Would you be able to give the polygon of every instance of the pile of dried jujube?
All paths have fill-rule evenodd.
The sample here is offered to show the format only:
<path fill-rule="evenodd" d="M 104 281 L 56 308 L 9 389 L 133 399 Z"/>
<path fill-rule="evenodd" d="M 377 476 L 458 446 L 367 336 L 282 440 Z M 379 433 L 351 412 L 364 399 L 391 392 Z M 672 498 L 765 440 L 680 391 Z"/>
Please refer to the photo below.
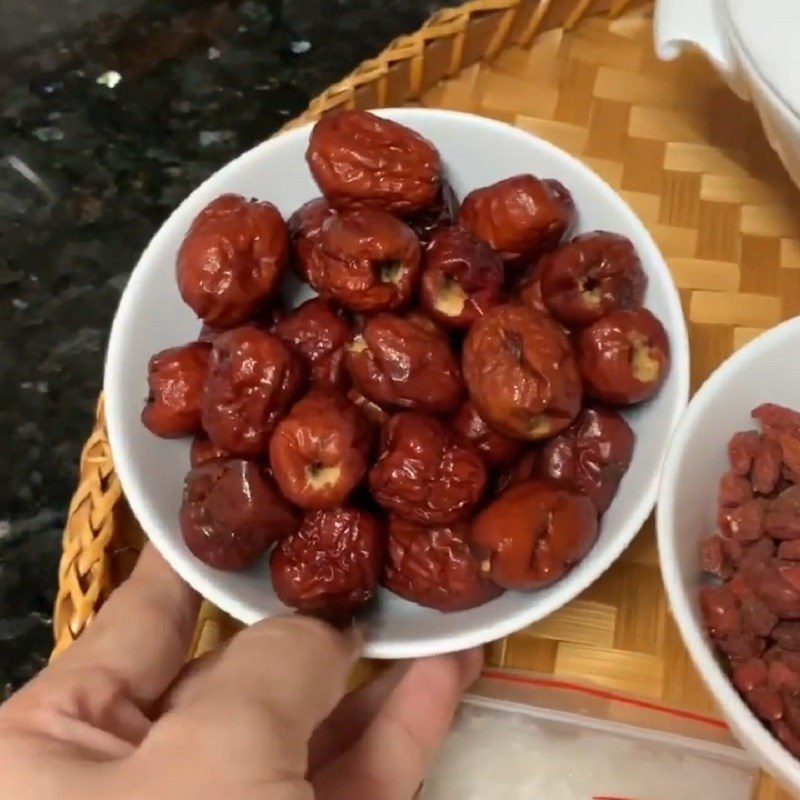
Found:
<path fill-rule="evenodd" d="M 405 599 L 445 611 L 473 607 L 498 596 L 505 588 L 536 589 L 553 582 L 587 554 L 597 538 L 598 518 L 609 505 L 633 455 L 634 433 L 613 407 L 645 401 L 659 389 L 669 368 L 669 343 L 661 323 L 641 305 L 647 280 L 632 244 L 620 235 L 595 231 L 564 242 L 576 220 L 570 193 L 558 182 L 521 174 L 469 193 L 459 208 L 435 148 L 412 130 L 363 111 L 339 111 L 323 117 L 312 131 L 306 159 L 323 196 L 300 207 L 287 222 L 271 203 L 226 194 L 210 203 L 195 219 L 177 255 L 177 278 L 181 295 L 205 324 L 199 341 L 159 353 L 151 361 L 144 424 L 160 437 L 195 436 L 180 517 L 182 535 L 195 556 L 217 569 L 241 569 L 275 546 L 269 559 L 274 590 L 283 602 L 310 613 L 346 617 L 369 601 L 381 583 Z M 288 264 L 320 295 L 288 313 L 280 304 L 280 283 Z"/>
<path fill-rule="evenodd" d="M 754 713 L 767 723 L 783 744 L 800 757 L 800 413 L 774 404 L 764 404 L 751 412 L 762 428 L 735 433 L 728 445 L 730 469 L 720 480 L 718 496 L 718 532 L 702 542 L 703 569 L 720 580 L 701 588 L 700 599 L 706 626 L 736 686 Z"/>

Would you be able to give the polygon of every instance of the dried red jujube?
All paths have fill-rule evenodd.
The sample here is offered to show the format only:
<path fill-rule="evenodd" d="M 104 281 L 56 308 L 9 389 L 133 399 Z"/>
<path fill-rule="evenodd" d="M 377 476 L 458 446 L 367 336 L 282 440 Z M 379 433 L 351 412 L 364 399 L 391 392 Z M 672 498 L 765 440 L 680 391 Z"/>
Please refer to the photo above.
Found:
<path fill-rule="evenodd" d="M 461 228 L 444 228 L 434 235 L 425 254 L 420 293 L 420 303 L 433 319 L 447 327 L 459 329 L 467 328 L 490 308 L 500 302 L 504 275 L 503 263 L 486 243 Z"/>
<path fill-rule="evenodd" d="M 469 543 L 469 527 L 467 523 L 458 523 L 429 527 L 393 516 L 390 517 L 387 560 L 384 583 L 394 593 L 417 604 L 447 612 L 472 608 L 483 604 L 499 596 L 504 591 L 481 573 L 481 562 L 471 550 Z"/>
<path fill-rule="evenodd" d="M 253 326 L 243 326 L 220 335 L 214 342 L 210 370 L 203 401 L 202 416 L 203 428 L 215 445 L 235 455 L 256 456 L 265 454 L 271 432 L 304 386 L 304 371 L 298 356 L 278 337 Z"/>
<path fill-rule="evenodd" d="M 496 430 L 519 439 L 536 440 L 552 436 L 567 427 L 579 412 L 582 395 L 581 381 L 570 343 L 556 323 L 546 315 L 523 306 L 508 304 L 494 307 L 474 324 L 467 335 L 462 356 L 464 376 L 472 400 L 480 415 Z"/>
<path fill-rule="evenodd" d="M 486 242 L 508 262 L 520 262 L 533 259 L 557 246 L 574 225 L 576 218 L 575 206 L 569 191 L 556 180 L 541 180 L 529 174 L 521 174 L 472 191 L 463 200 L 459 215 L 461 225 Z"/>
<path fill-rule="evenodd" d="M 543 476 L 558 484 L 572 488 L 586 495 L 594 504 L 600 515 L 608 509 L 631 462 L 636 437 L 629 425 L 616 411 L 599 407 L 585 407 L 570 427 L 546 443 L 541 456 L 540 471 Z"/>
<path fill-rule="evenodd" d="M 322 116 L 312 130 L 306 158 L 314 179 L 330 204 L 339 209 L 370 208 L 408 216 L 434 204 L 440 187 L 441 162 L 436 148 L 416 132 L 398 123 L 361 110 L 335 110 Z"/>
<path fill-rule="evenodd" d="M 646 400 L 656 393 L 666 379 L 670 365 L 670 350 L 668 337 L 662 323 L 647 309 L 641 308 L 634 310 L 616 310 L 610 312 L 591 325 L 577 332 L 575 339 L 578 362 L 586 393 L 598 400 L 614 405 L 630 405 Z"/>
<path fill-rule="evenodd" d="M 603 231 L 594 231 L 577 237 L 541 258 L 541 288 L 543 300 L 551 314 L 564 324 L 570 326 L 582 326 L 594 322 L 611 310 L 641 307 L 647 283 L 647 278 L 633 244 L 624 236 Z"/>
<path fill-rule="evenodd" d="M 202 396 L 208 375 L 211 348 L 208 343 L 199 341 L 164 350 L 151 357 L 148 366 L 148 379 L 149 393 L 141 417 L 143 424 L 153 433 L 164 438 L 175 438 L 194 434 L 201 430 L 201 410 Z"/>
<path fill-rule="evenodd" d="M 285 497 L 303 509 L 328 509 L 342 504 L 366 475 L 371 441 L 371 431 L 364 417 L 357 407 L 343 396 L 335 392 L 318 390 L 312 392 L 293 406 L 288 415 L 278 423 L 269 443 L 270 462 L 274 477 Z"/>
<path fill-rule="evenodd" d="M 324 389 L 345 389 L 347 384 L 347 375 L 344 367 L 345 347 L 351 335 L 351 326 L 342 313 L 338 311 L 327 301 L 321 298 L 312 298 L 295 309 L 275 326 L 274 333 L 291 345 L 304 361 L 312 383 L 316 387 Z"/>
<path fill-rule="evenodd" d="M 483 495 L 487 480 L 486 469 L 479 455 L 473 449 L 457 443 L 453 432 L 437 419 L 411 412 L 402 412 L 392 417 L 382 431 L 381 454 L 369 474 L 369 486 L 375 500 L 387 510 L 410 521 L 426 524 L 446 524 L 466 519 Z"/>
<path fill-rule="evenodd" d="M 308 281 L 320 294 L 353 311 L 366 312 L 396 309 L 410 302 L 419 277 L 421 252 L 419 242 L 411 229 L 400 220 L 384 212 L 365 209 L 331 216 L 325 222 L 307 263 Z"/>
<path fill-rule="evenodd" d="M 277 544 L 270 557 L 270 571 L 273 587 L 280 601 L 305 613 L 339 621 L 352 615 L 370 602 L 377 590 L 384 561 L 385 547 L 383 526 L 377 517 L 361 509 L 344 507 L 306 514 L 298 531 Z"/>
<path fill-rule="evenodd" d="M 457 408 L 464 394 L 464 387 L 458 362 L 446 338 L 431 325 L 418 318 L 403 318 L 392 314 L 382 313 L 367 319 L 362 330 L 347 347 L 346 365 L 355 386 L 365 397 L 382 407 L 411 409 L 431 413 L 449 413 Z"/>
<path fill-rule="evenodd" d="M 584 496 L 546 481 L 532 480 L 513 486 L 488 505 L 474 520 L 471 529 L 471 541 L 484 560 L 484 573 L 500 586 L 511 589 L 537 589 L 550 584 L 562 577 L 569 569 L 584 558 L 596 541 L 598 529 L 597 513 L 591 501 Z"/>
<path fill-rule="evenodd" d="M 292 248 L 292 266 L 302 280 L 308 281 L 308 266 L 311 255 L 318 242 L 324 222 L 335 212 L 325 198 L 320 197 L 311 200 L 302 205 L 288 218 L 287 225 L 289 237 Z"/>
<path fill-rule="evenodd" d="M 289 248 L 287 227 L 277 208 L 268 202 L 248 201 L 239 195 L 225 194 L 210 203 L 196 217 L 179 250 L 176 265 L 178 287 L 184 300 L 206 324 L 215 328 L 229 328 L 243 323 L 255 314 L 277 291 L 288 257 Z"/>
<path fill-rule="evenodd" d="M 237 570 L 245 567 L 264 554 L 272 542 L 294 533 L 299 525 L 299 514 L 282 496 L 262 466 L 250 461 L 235 459 L 216 459 L 193 469 L 187 474 L 182 506 L 179 513 L 181 531 L 185 542 L 192 553 L 206 564 L 221 570 Z"/>

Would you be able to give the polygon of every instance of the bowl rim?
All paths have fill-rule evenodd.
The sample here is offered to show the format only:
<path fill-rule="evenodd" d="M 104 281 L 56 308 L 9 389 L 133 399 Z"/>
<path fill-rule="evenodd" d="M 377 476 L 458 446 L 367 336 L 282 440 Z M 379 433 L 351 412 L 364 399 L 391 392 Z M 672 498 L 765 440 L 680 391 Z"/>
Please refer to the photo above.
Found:
<path fill-rule="evenodd" d="M 554 158 L 567 164 L 583 180 L 594 183 L 614 200 L 621 215 L 649 243 L 657 261 L 653 266 L 664 271 L 666 301 L 680 325 L 670 332 L 671 368 L 675 374 L 674 397 L 670 418 L 664 422 L 668 436 L 657 466 L 623 526 L 605 547 L 593 570 L 572 581 L 569 574 L 554 586 L 554 591 L 543 601 L 533 602 L 512 614 L 457 634 L 432 635 L 421 641 L 367 641 L 363 653 L 364 657 L 393 659 L 428 656 L 465 649 L 507 636 L 543 618 L 572 600 L 602 576 L 619 557 L 640 530 L 655 505 L 661 472 L 669 441 L 689 400 L 690 360 L 688 333 L 680 298 L 663 254 L 648 229 L 619 192 L 577 158 L 542 138 L 504 122 L 468 113 L 443 109 L 394 107 L 372 109 L 373 113 L 414 127 L 414 121 L 424 117 L 440 117 L 452 125 L 499 131 L 504 135 L 531 142 Z M 285 141 L 285 137 L 304 138 L 316 122 L 311 122 L 280 133 L 256 145 L 220 167 L 182 199 L 162 222 L 140 255 L 118 304 L 111 327 L 105 362 L 103 388 L 106 399 L 106 425 L 117 474 L 132 511 L 150 540 L 180 576 L 217 607 L 248 625 L 259 620 L 242 604 L 198 570 L 174 538 L 162 533 L 157 522 L 158 512 L 132 476 L 126 449 L 121 446 L 114 453 L 114 445 L 125 441 L 126 421 L 114 402 L 116 377 L 121 368 L 128 317 L 135 313 L 134 290 L 145 278 L 139 266 L 159 249 L 165 228 L 178 209 L 204 191 L 204 186 L 225 171 L 239 169 L 251 161 L 257 160 L 279 140 Z"/>
<path fill-rule="evenodd" d="M 742 370 L 777 343 L 800 335 L 800 316 L 783 322 L 763 333 L 731 355 L 713 371 L 693 397 L 670 441 L 662 470 L 656 513 L 656 527 L 659 562 L 670 609 L 692 662 L 735 733 L 769 765 L 767 769 L 800 788 L 800 761 L 787 750 L 746 705 L 721 667 L 701 626 L 696 621 L 691 609 L 696 601 L 683 588 L 679 572 L 675 526 L 672 521 L 675 505 L 675 486 L 682 455 L 689 440 L 689 434 L 703 417 L 711 410 L 721 388 L 730 376 Z"/>

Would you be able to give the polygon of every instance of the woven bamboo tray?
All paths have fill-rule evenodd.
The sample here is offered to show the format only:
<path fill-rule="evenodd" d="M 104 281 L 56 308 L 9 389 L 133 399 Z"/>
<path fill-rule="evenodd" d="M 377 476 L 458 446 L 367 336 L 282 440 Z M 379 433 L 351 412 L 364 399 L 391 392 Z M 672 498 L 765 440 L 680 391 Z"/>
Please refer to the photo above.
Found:
<path fill-rule="evenodd" d="M 316 118 L 336 106 L 369 107 L 410 104 L 468 111 L 508 122 L 548 140 L 583 160 L 620 192 L 647 225 L 665 254 L 681 295 L 691 334 L 693 388 L 733 351 L 767 328 L 800 312 L 800 199 L 765 139 L 753 110 L 729 92 L 701 57 L 689 57 L 668 65 L 656 61 L 652 46 L 650 5 L 624 0 L 472 0 L 461 7 L 437 13 L 415 34 L 396 39 L 384 52 L 323 93 L 290 127 Z M 489 647 L 490 664 L 580 678 L 699 711 L 715 710 L 691 664 L 668 612 L 658 569 L 652 519 L 617 564 L 581 597 L 547 619 Z M 106 436 L 101 399 L 96 424 L 82 454 L 79 485 L 72 500 L 64 536 L 55 614 L 56 654 L 79 636 L 109 593 L 129 573 L 143 537 L 123 498 Z M 206 603 L 198 625 L 194 652 L 204 652 L 232 634 L 238 625 Z M 758 800 L 789 798 L 774 783 L 764 778 Z"/>

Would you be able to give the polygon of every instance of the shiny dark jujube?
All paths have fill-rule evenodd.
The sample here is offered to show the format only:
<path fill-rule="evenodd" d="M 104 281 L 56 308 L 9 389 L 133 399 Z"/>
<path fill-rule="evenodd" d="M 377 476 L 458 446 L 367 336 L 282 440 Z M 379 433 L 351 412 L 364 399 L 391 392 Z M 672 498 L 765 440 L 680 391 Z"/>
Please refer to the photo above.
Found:
<path fill-rule="evenodd" d="M 463 441 L 469 444 L 479 452 L 490 469 L 495 469 L 507 467 L 518 459 L 523 450 L 523 444 L 518 440 L 511 438 L 492 430 L 479 414 L 471 401 L 467 400 L 461 406 L 452 421 L 452 425 L 458 437 Z"/>
<path fill-rule="evenodd" d="M 217 459 L 191 470 L 186 479 L 183 502 L 179 514 L 182 535 L 190 551 L 206 564 L 221 570 L 236 570 L 246 567 L 266 552 L 271 543 L 295 532 L 300 522 L 299 514 L 280 494 L 274 483 L 266 474 L 263 467 L 253 462 L 236 459 Z"/>
<path fill-rule="evenodd" d="M 474 520 L 471 530 L 471 542 L 484 559 L 484 573 L 500 586 L 511 589 L 531 590 L 547 586 L 560 578 L 574 565 L 585 557 L 596 541 L 598 529 L 597 513 L 592 503 L 587 497 L 544 481 L 534 480 L 514 485 L 486 507 Z"/>
<path fill-rule="evenodd" d="M 540 470 L 541 474 L 555 483 L 574 489 L 586 495 L 594 504 L 599 514 L 605 513 L 616 493 L 619 485 L 631 462 L 636 437 L 625 420 L 615 411 L 598 407 L 585 407 L 570 427 L 546 443 L 541 455 Z"/>
<path fill-rule="evenodd" d="M 473 608 L 499 596 L 504 591 L 481 574 L 481 562 L 471 551 L 468 540 L 469 524 L 465 523 L 428 527 L 393 515 L 390 519 L 387 559 L 384 583 L 391 591 L 412 602 L 446 612 Z"/>
<path fill-rule="evenodd" d="M 663 324 L 649 311 L 643 308 L 634 310 L 618 310 L 610 312 L 596 322 L 578 332 L 575 339 L 578 362 L 586 393 L 600 401 L 613 405 L 630 405 L 646 400 L 655 394 L 666 378 L 670 364 L 669 342 Z"/>
<path fill-rule="evenodd" d="M 194 342 L 181 346 L 164 350 L 151 357 L 148 366 L 148 379 L 149 393 L 141 417 L 143 423 L 152 433 L 165 438 L 175 438 L 194 434 L 201 430 L 201 406 L 203 390 L 208 376 L 211 346 L 204 342 Z"/>
<path fill-rule="evenodd" d="M 227 194 L 219 197 L 206 206 L 195 219 L 179 250 L 176 265 L 178 287 L 184 300 L 204 322 L 215 328 L 229 328 L 245 322 L 277 291 L 288 257 L 289 248 L 287 227 L 277 208 L 268 202 L 248 201 L 237 195 Z"/>
<path fill-rule="evenodd" d="M 480 414 L 492 428 L 515 438 L 533 440 L 550 437 L 569 425 L 580 410 L 582 391 L 576 361 L 569 342 L 557 324 L 546 315 L 521 305 L 501 305 L 493 308 L 474 324 L 467 335 L 462 356 L 464 376 L 472 401 Z"/>
<path fill-rule="evenodd" d="M 594 322 L 611 310 L 641 307 L 647 283 L 647 279 L 638 256 L 631 242 L 624 236 L 603 231 L 596 231 L 578 236 L 541 259 L 541 283 L 543 300 L 551 314 L 566 326 L 583 326 Z"/>
<path fill-rule="evenodd" d="M 446 228 L 435 234 L 425 254 L 421 283 L 420 300 L 422 306 L 434 320 L 449 328 L 467 328 L 490 308 L 500 302 L 504 275 L 503 264 L 498 255 L 484 242 L 463 229 L 455 228 Z"/>
<path fill-rule="evenodd" d="M 279 542 L 271 554 L 270 567 L 273 588 L 282 602 L 303 612 L 337 620 L 351 616 L 370 601 L 377 590 L 384 562 L 385 551 L 384 532 L 381 522 L 373 515 L 360 509 L 346 507 L 306 514 L 299 531 Z"/>
<path fill-rule="evenodd" d="M 292 266 L 301 279 L 308 281 L 308 266 L 311 254 L 319 239 L 324 222 L 335 212 L 327 201 L 320 197 L 307 202 L 299 208 L 289 217 L 287 224 L 289 237 L 292 248 Z"/>
<path fill-rule="evenodd" d="M 392 121 L 361 110 L 337 110 L 324 115 L 313 127 L 306 156 L 312 175 L 328 201 L 338 209 L 371 208 L 406 216 L 421 211 L 434 203 L 439 192 L 441 164 L 438 152 L 433 145 L 411 129 Z"/>
<path fill-rule="evenodd" d="M 459 203 L 451 186 L 446 181 L 442 180 L 441 188 L 433 204 L 422 211 L 405 218 L 405 221 L 417 236 L 423 248 L 428 247 L 431 240 L 438 231 L 456 223 L 458 217 Z"/>
<path fill-rule="evenodd" d="M 198 435 L 194 437 L 190 450 L 190 463 L 192 468 L 198 467 L 208 462 L 219 459 L 226 459 L 231 458 L 231 454 L 216 445 L 204 435 Z"/>
<path fill-rule="evenodd" d="M 541 180 L 529 174 L 521 174 L 472 191 L 463 200 L 459 216 L 460 224 L 479 238 L 484 240 L 508 262 L 522 262 L 530 260 L 556 247 L 575 224 L 576 212 L 572 197 L 565 187 L 555 180 Z"/>
<path fill-rule="evenodd" d="M 317 245 L 312 251 L 308 263 L 308 281 L 320 294 L 353 311 L 368 312 L 398 308 L 409 303 L 417 283 L 420 270 L 420 245 L 412 230 L 399 219 L 380 211 L 362 210 L 332 216 L 324 223 Z"/>
<path fill-rule="evenodd" d="M 304 381 L 303 368 L 298 356 L 278 337 L 253 326 L 244 326 L 227 332 L 216 339 L 213 346 L 210 371 L 203 400 L 202 417 L 203 427 L 214 444 L 235 455 L 256 456 L 265 454 L 270 436 L 275 426 L 302 389 Z"/>
<path fill-rule="evenodd" d="M 293 406 L 288 415 L 278 423 L 269 443 L 270 462 L 274 477 L 285 497 L 303 509 L 326 509 L 341 505 L 366 475 L 371 442 L 371 430 L 360 410 L 342 395 L 334 392 L 317 390 L 312 392 Z"/>
<path fill-rule="evenodd" d="M 463 397 L 464 387 L 459 366 L 447 340 L 430 324 L 420 318 L 408 319 L 391 314 L 382 313 L 370 318 L 365 322 L 361 333 L 347 346 L 346 365 L 355 386 L 365 397 L 382 407 L 411 409 L 431 413 L 447 413 L 455 410 Z"/>
<path fill-rule="evenodd" d="M 445 524 L 466 519 L 483 495 L 487 480 L 486 468 L 478 454 L 471 448 L 458 444 L 452 431 L 436 419 L 412 412 L 403 412 L 392 417 L 382 432 L 381 454 L 369 474 L 369 486 L 375 500 L 386 509 L 410 521 L 425 524 Z"/>
<path fill-rule="evenodd" d="M 304 361 L 312 383 L 316 388 L 331 389 L 346 389 L 348 379 L 344 365 L 345 347 L 351 335 L 351 325 L 329 302 L 321 298 L 314 298 L 302 304 L 277 324 L 274 329 L 275 334 L 291 345 Z"/>

